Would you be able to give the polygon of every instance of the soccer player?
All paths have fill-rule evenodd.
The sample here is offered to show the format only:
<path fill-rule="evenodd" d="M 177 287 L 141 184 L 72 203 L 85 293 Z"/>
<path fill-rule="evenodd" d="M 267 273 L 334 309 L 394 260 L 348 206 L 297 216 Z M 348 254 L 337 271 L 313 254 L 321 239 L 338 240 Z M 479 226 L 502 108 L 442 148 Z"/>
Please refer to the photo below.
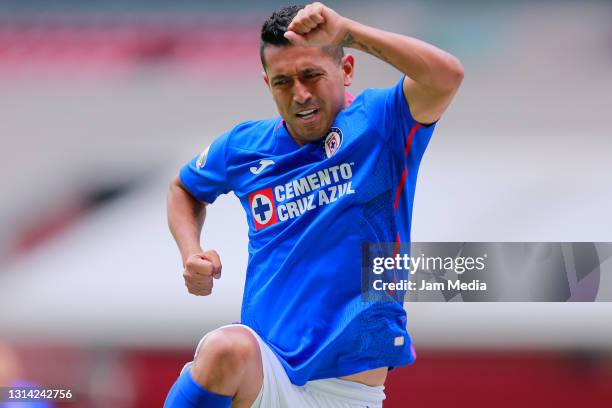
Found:
<path fill-rule="evenodd" d="M 389 368 L 412 363 L 415 354 L 406 327 L 406 315 L 401 302 L 364 302 L 361 297 L 361 243 L 409 241 L 412 207 L 418 166 L 436 123 L 455 95 L 463 77 L 463 69 L 456 57 L 416 39 L 375 29 L 344 17 L 319 2 L 302 7 L 290 6 L 275 12 L 262 26 L 260 52 L 265 82 L 277 106 L 280 118 L 241 123 L 215 140 L 211 146 L 185 166 L 170 187 L 168 202 L 169 224 L 183 259 L 185 284 L 192 295 L 211 295 L 214 279 L 220 279 L 222 266 L 218 253 L 201 249 L 200 236 L 206 208 L 219 195 L 233 190 L 245 209 L 249 230 L 249 257 L 240 324 L 225 326 L 205 335 L 196 349 L 194 361 L 186 365 L 167 397 L 165 407 L 380 407 L 385 397 L 383 385 Z M 343 48 L 358 48 L 397 68 L 404 75 L 390 88 L 366 90 L 355 98 L 344 92 L 353 80 L 355 61 Z"/>

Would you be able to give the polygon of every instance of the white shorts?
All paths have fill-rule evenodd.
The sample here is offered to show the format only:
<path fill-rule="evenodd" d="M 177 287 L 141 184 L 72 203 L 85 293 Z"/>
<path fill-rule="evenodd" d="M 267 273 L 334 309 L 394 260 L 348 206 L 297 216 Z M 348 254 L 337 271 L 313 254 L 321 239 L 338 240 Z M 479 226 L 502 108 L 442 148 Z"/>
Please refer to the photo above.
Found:
<path fill-rule="evenodd" d="M 239 325 L 252 333 L 258 341 L 262 355 L 263 375 L 263 385 L 256 399 L 251 408 L 372 408 L 382 408 L 382 402 L 385 398 L 384 386 L 368 386 L 360 383 L 333 378 L 310 381 L 303 386 L 297 386 L 291 383 L 284 368 L 274 353 L 265 342 L 261 339 L 257 333 L 247 326 Z M 196 349 L 196 355 L 203 341 L 211 333 L 207 333 L 200 341 Z M 237 327 L 236 324 L 221 327 Z"/>

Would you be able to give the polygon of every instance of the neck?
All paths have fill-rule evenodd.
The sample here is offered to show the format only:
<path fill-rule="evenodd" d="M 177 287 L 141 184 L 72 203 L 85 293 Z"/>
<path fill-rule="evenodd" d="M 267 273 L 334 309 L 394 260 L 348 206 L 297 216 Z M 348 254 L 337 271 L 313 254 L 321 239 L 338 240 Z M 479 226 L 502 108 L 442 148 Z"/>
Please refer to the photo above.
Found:
<path fill-rule="evenodd" d="M 282 124 L 285 128 L 291 137 L 297 145 L 302 146 L 307 143 L 297 137 L 296 135 L 284 119 Z"/>

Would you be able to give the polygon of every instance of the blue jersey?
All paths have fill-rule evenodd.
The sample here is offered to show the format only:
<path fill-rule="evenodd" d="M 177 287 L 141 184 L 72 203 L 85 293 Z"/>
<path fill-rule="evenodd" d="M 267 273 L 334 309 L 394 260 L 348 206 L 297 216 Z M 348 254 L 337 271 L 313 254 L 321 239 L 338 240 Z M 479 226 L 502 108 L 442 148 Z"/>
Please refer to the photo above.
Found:
<path fill-rule="evenodd" d="M 435 127 L 418 124 L 411 116 L 400 82 L 392 88 L 365 90 L 346 108 L 338 114 L 329 132 L 322 140 L 299 146 L 290 136 L 281 118 L 242 123 L 213 142 L 209 149 L 186 165 L 180 172 L 181 181 L 197 199 L 211 203 L 221 194 L 233 191 L 243 204 L 249 226 L 249 256 L 241 315 L 242 323 L 251 327 L 264 339 L 283 364 L 292 383 L 301 385 L 310 380 L 343 376 L 374 368 L 410 364 L 415 358 L 410 338 L 406 330 L 406 315 L 401 302 L 366 302 L 361 299 L 361 243 L 410 241 L 411 214 L 418 166 Z"/>

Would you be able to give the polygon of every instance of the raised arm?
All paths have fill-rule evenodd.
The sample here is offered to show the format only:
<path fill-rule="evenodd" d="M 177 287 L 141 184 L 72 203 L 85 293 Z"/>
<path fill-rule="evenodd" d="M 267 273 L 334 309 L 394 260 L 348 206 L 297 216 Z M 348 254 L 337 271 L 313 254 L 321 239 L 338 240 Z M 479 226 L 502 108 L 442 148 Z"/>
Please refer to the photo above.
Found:
<path fill-rule="evenodd" d="M 296 45 L 313 46 L 340 45 L 362 50 L 392 65 L 406 75 L 403 85 L 404 91 L 412 116 L 417 121 L 425 124 L 437 121 L 449 104 L 460 86 L 464 74 L 462 65 L 458 59 L 445 51 L 417 39 L 373 28 L 341 16 L 333 10 L 320 3 L 313 3 L 300 10 L 289 26 L 285 37 Z"/>
<path fill-rule="evenodd" d="M 206 213 L 206 203 L 201 202 L 192 196 L 177 176 L 170 184 L 167 201 L 167 212 L 169 228 L 179 248 L 184 268 L 183 276 L 189 293 L 196 295 L 204 296 L 212 294 L 213 278 L 219 279 L 221 275 L 221 261 L 216 251 L 212 250 L 204 252 L 200 244 L 200 237 Z"/>

